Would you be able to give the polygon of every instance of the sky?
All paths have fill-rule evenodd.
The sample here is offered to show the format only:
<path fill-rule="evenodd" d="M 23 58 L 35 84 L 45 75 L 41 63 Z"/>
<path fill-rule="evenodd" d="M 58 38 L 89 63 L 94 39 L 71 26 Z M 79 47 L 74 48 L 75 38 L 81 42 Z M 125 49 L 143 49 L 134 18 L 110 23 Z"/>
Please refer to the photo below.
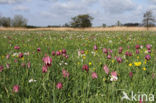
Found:
<path fill-rule="evenodd" d="M 29 26 L 30 25 L 38 26 L 57 25 L 62 25 L 71 21 L 71 18 L 80 14 L 88 14 L 92 16 L 94 18 L 92 22 L 94 27 L 95 26 L 101 26 L 102 24 L 111 25 L 115 24 L 118 20 L 122 23 L 127 23 L 131 22 L 133 23 L 137 22 L 141 23 L 143 18 L 143 14 L 148 10 L 152 10 L 153 14 L 154 15 L 156 19 L 156 0 L 0 0 L 0 16 L 4 16 L 13 18 L 15 14 L 16 15 L 21 15 L 25 17 L 28 21 Z"/>

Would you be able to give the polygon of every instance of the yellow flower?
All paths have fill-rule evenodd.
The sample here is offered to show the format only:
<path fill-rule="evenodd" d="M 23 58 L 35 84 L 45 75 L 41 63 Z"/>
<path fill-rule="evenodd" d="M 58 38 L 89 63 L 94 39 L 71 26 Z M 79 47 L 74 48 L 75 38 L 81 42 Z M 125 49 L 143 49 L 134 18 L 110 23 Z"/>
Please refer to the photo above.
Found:
<path fill-rule="evenodd" d="M 4 57 L 5 56 L 2 56 L 2 60 Z"/>
<path fill-rule="evenodd" d="M 83 59 L 86 59 L 86 56 L 83 56 Z"/>
<path fill-rule="evenodd" d="M 139 56 L 137 56 L 137 59 L 139 59 Z"/>
<path fill-rule="evenodd" d="M 134 62 L 135 67 L 136 66 L 140 66 L 141 64 L 141 62 Z"/>
<path fill-rule="evenodd" d="M 143 70 L 146 71 L 146 68 L 144 66 Z"/>
<path fill-rule="evenodd" d="M 91 61 L 90 63 L 89 61 L 89 65 L 92 65 Z"/>
<path fill-rule="evenodd" d="M 81 62 L 76 63 L 79 65 L 80 63 Z"/>
<path fill-rule="evenodd" d="M 112 60 L 112 63 L 114 63 L 114 60 Z"/>
<path fill-rule="evenodd" d="M 144 64 L 148 63 L 146 62 L 148 61 L 144 61 Z"/>
<path fill-rule="evenodd" d="M 97 70 L 95 69 L 97 68 L 93 68 L 93 71 Z"/>
<path fill-rule="evenodd" d="M 20 59 L 24 61 L 24 57 L 23 57 Z"/>
<path fill-rule="evenodd" d="M 132 63 L 130 63 L 129 65 L 131 68 L 132 64 Z"/>

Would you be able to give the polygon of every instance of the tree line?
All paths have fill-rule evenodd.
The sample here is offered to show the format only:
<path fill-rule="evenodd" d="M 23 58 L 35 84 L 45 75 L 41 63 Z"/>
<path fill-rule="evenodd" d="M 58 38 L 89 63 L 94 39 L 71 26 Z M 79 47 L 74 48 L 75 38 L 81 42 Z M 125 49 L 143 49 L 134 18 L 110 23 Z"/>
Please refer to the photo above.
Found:
<path fill-rule="evenodd" d="M 74 17 L 72 17 L 70 22 L 69 23 L 65 23 L 63 26 L 57 25 L 50 25 L 46 27 L 70 27 L 79 28 L 92 27 L 92 21 L 94 18 L 88 14 L 81 14 L 79 15 L 78 15 Z M 27 19 L 22 16 L 23 15 L 15 15 L 13 19 L 12 19 L 9 17 L 0 17 L 0 26 L 7 27 L 24 27 L 31 28 L 35 28 L 38 26 L 35 26 L 27 25 Z M 143 26 L 147 27 L 147 29 L 150 27 L 155 26 L 155 21 L 154 17 L 152 13 L 152 11 L 148 10 L 150 11 L 147 11 L 144 13 L 142 23 L 127 23 L 123 24 L 119 21 L 116 21 L 118 22 L 114 25 L 111 26 L 128 26 L 126 27 L 135 26 Z M 106 24 L 102 24 L 102 27 L 106 27 L 107 26 Z"/>
<path fill-rule="evenodd" d="M 27 19 L 25 18 L 21 15 L 15 15 L 14 18 L 11 19 L 10 17 L 3 17 L 5 16 L 1 17 L 0 18 L 0 26 L 5 27 L 26 27 L 27 25 Z"/>

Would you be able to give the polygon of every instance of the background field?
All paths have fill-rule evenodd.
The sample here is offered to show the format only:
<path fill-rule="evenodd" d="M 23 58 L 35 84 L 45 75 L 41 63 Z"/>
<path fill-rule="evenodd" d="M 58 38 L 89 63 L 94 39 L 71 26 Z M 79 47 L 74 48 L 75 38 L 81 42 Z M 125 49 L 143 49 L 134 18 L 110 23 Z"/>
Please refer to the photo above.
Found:
<path fill-rule="evenodd" d="M 156 76 L 155 78 L 156 70 L 156 32 L 148 31 L 107 31 L 103 32 L 97 31 L 53 31 L 39 31 L 40 29 L 34 29 L 38 31 L 36 31 L 0 31 L 0 63 L 4 68 L 2 72 L 0 72 L 0 102 L 5 103 L 72 103 L 138 103 L 140 100 L 131 102 L 126 100 L 121 101 L 121 97 L 123 96 L 122 91 L 126 91 L 130 95 L 132 90 L 136 94 L 140 93 L 153 94 L 156 96 Z M 52 58 L 52 66 L 48 68 L 48 72 L 42 74 L 42 67 L 44 64 L 42 59 L 46 54 Z M 116 71 L 118 76 L 118 81 L 110 81 L 110 73 L 108 76 L 104 71 L 102 66 L 107 65 L 110 71 Z M 61 55 L 59 56 L 52 56 L 51 51 L 60 51 L 65 48 L 67 51 L 68 59 Z M 111 59 L 107 59 L 107 55 L 104 54 L 102 50 L 104 48 L 109 48 L 113 51 Z M 62 70 L 63 68 L 69 72 L 69 78 L 64 78 L 62 75 Z M 135 46 L 138 44 L 144 46 L 140 50 L 140 54 L 136 54 L 135 51 L 136 51 Z M 20 88 L 18 93 L 13 93 L 13 86 L 18 84 Z M 89 72 L 83 71 L 82 66 L 86 63 L 89 67 Z M 152 45 L 151 53 L 148 53 L 146 47 L 147 43 Z M 25 54 L 23 58 L 19 58 L 18 55 L 14 57 L 14 53 L 18 53 L 20 52 Z M 124 61 L 120 64 L 116 61 L 115 56 L 121 57 Z M 91 72 L 96 72 L 99 77 L 96 79 L 92 79 Z M 127 51 L 132 52 L 133 56 L 129 57 L 125 57 L 125 52 Z M 56 84 L 60 81 L 63 85 L 62 89 L 57 89 Z M 83 49 L 85 53 L 84 55 L 78 56 L 78 51 Z M 119 55 L 118 51 L 119 47 L 123 47 L 123 53 Z M 152 57 L 149 61 L 145 60 L 145 56 L 148 54 Z M 137 67 L 133 64 L 136 62 L 141 62 L 141 65 Z M 29 83 L 30 78 L 36 80 L 36 82 Z M 31 68 L 26 67 L 28 62 L 32 63 L 31 64 Z M 129 72 L 133 72 L 133 78 L 129 77 Z M 18 51 L 13 48 L 18 45 L 20 48 Z M 92 46 L 97 45 L 98 49 L 94 50 Z M 7 54 L 11 55 L 9 59 L 5 58 Z M 37 48 L 41 48 L 41 52 L 37 52 Z M 8 69 L 5 64 L 9 64 L 10 66 Z M 1 29 L 2 30 L 7 30 L 9 29 Z M 15 30 L 13 28 L 9 30 Z M 60 30 L 64 28 L 58 28 Z M 130 63 L 133 66 L 129 66 Z M 17 62 L 15 63 L 15 59 Z"/>
<path fill-rule="evenodd" d="M 4 31 L 11 30 L 11 31 L 18 30 L 24 30 L 33 31 L 31 30 L 35 31 L 36 29 L 36 31 L 41 30 L 47 30 L 62 31 L 147 31 L 147 29 L 148 28 L 142 27 L 108 27 L 104 28 L 100 27 L 102 28 L 98 27 L 86 28 L 70 28 L 66 27 L 54 28 L 33 28 L 35 29 L 31 28 L 27 29 L 29 28 L 5 28 L 1 27 L 0 30 L 1 31 L 6 30 Z M 156 27 L 152 27 L 148 29 L 150 31 L 156 31 Z"/>

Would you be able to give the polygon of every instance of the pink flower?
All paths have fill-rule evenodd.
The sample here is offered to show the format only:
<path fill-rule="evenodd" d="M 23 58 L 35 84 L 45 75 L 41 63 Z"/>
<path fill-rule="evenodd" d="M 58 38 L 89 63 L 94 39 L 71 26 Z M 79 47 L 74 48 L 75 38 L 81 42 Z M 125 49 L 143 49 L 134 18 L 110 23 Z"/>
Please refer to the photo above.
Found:
<path fill-rule="evenodd" d="M 1 64 L 0 66 L 0 72 L 4 71 L 3 70 L 3 66 Z"/>
<path fill-rule="evenodd" d="M 19 50 L 21 48 L 19 46 L 15 46 L 14 49 Z"/>
<path fill-rule="evenodd" d="M 63 85 L 60 81 L 59 83 L 57 83 L 56 87 L 58 88 L 56 89 L 60 89 L 64 86 Z"/>
<path fill-rule="evenodd" d="M 61 55 L 60 51 L 56 51 L 56 55 L 58 56 Z"/>
<path fill-rule="evenodd" d="M 111 59 L 111 55 L 108 55 L 107 58 L 110 59 Z"/>
<path fill-rule="evenodd" d="M 8 70 L 10 68 L 10 64 L 7 63 L 6 66 Z"/>
<path fill-rule="evenodd" d="M 29 61 L 27 64 L 28 69 L 29 68 L 31 67 L 31 63 Z"/>
<path fill-rule="evenodd" d="M 52 56 L 55 56 L 55 51 L 52 51 Z"/>
<path fill-rule="evenodd" d="M 133 73 L 134 72 L 129 72 L 129 77 L 131 77 L 132 79 Z"/>
<path fill-rule="evenodd" d="M 19 56 L 17 57 L 22 58 L 23 57 L 23 53 L 19 53 Z"/>
<path fill-rule="evenodd" d="M 96 45 L 94 45 L 94 50 L 97 50 L 98 49 Z"/>
<path fill-rule="evenodd" d="M 145 58 L 146 60 L 150 60 L 151 58 L 151 56 L 150 55 L 146 55 Z"/>
<path fill-rule="evenodd" d="M 128 56 L 133 56 L 132 52 L 129 52 Z"/>
<path fill-rule="evenodd" d="M 115 71 L 111 72 L 111 79 L 109 80 L 113 81 L 117 81 L 118 77 L 117 78 L 117 73 L 118 72 Z"/>
<path fill-rule="evenodd" d="M 42 68 L 42 72 L 45 73 L 46 73 L 48 69 L 47 66 L 43 66 Z"/>
<path fill-rule="evenodd" d="M 151 49 L 152 46 L 149 44 L 147 44 L 146 47 L 148 50 L 152 50 Z"/>
<path fill-rule="evenodd" d="M 136 48 L 136 54 L 139 54 L 140 53 L 138 48 L 137 50 Z"/>
<path fill-rule="evenodd" d="M 111 52 L 112 54 L 112 50 L 110 49 L 108 49 L 110 54 Z"/>
<path fill-rule="evenodd" d="M 24 67 L 27 65 L 24 63 L 22 63 L 21 66 Z"/>
<path fill-rule="evenodd" d="M 97 79 L 98 76 L 97 75 L 95 72 L 92 72 L 92 79 Z"/>
<path fill-rule="evenodd" d="M 107 48 L 103 48 L 103 53 L 108 54 L 108 52 Z"/>
<path fill-rule="evenodd" d="M 69 71 L 68 73 L 64 68 L 62 71 L 62 73 L 65 79 L 66 76 L 68 79 L 69 75 Z"/>
<path fill-rule="evenodd" d="M 125 53 L 126 56 L 129 56 L 129 52 L 127 50 Z"/>
<path fill-rule="evenodd" d="M 37 48 L 37 51 L 40 52 L 42 50 L 39 48 Z"/>
<path fill-rule="evenodd" d="M 43 62 L 44 62 L 46 66 L 51 66 L 52 60 L 53 59 L 48 56 L 47 56 L 43 58 Z"/>
<path fill-rule="evenodd" d="M 142 103 L 142 100 L 141 97 L 139 103 Z"/>
<path fill-rule="evenodd" d="M 148 50 L 148 53 L 151 53 L 151 50 Z"/>
<path fill-rule="evenodd" d="M 118 63 L 122 63 L 122 58 L 121 57 L 117 57 L 116 59 Z"/>
<path fill-rule="evenodd" d="M 103 68 L 106 74 L 110 73 L 109 72 L 109 70 L 106 64 Z"/>
<path fill-rule="evenodd" d="M 17 93 L 19 90 L 19 86 L 18 85 L 14 85 L 13 88 L 13 92 Z"/>
<path fill-rule="evenodd" d="M 136 49 L 140 49 L 140 45 L 137 44 L 135 47 Z"/>
<path fill-rule="evenodd" d="M 122 53 L 123 49 L 122 47 L 119 47 L 119 51 L 118 51 L 120 55 Z"/>
<path fill-rule="evenodd" d="M 89 70 L 89 68 L 87 64 L 85 64 L 84 66 L 83 64 L 82 70 L 85 70 L 87 73 Z"/>
<path fill-rule="evenodd" d="M 70 56 L 66 55 L 66 57 L 65 55 L 66 59 Z"/>
<path fill-rule="evenodd" d="M 62 54 L 66 54 L 66 50 L 64 48 L 62 51 Z"/>
<path fill-rule="evenodd" d="M 9 59 L 10 57 L 10 55 L 8 53 L 6 56 L 6 59 Z"/>
<path fill-rule="evenodd" d="M 84 54 L 84 50 L 81 50 L 81 54 Z"/>

